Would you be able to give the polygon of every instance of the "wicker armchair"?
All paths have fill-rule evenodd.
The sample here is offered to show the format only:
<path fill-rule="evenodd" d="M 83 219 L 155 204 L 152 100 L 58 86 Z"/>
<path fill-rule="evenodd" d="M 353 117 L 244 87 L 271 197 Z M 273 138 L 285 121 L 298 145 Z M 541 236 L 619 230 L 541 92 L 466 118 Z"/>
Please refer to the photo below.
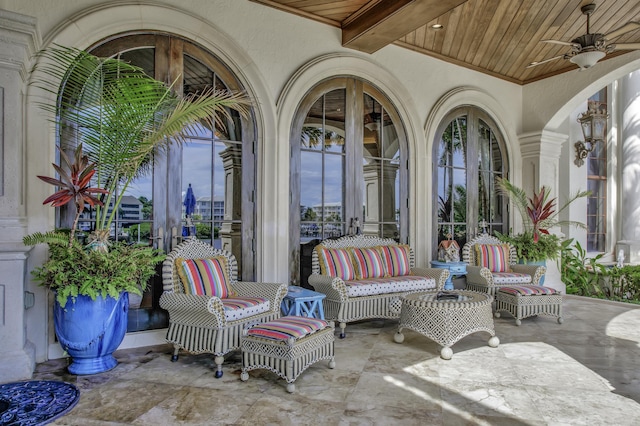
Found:
<path fill-rule="evenodd" d="M 356 296 L 351 290 L 356 287 L 364 288 L 358 280 L 346 281 L 339 277 L 323 274 L 317 251 L 312 252 L 312 273 L 309 279 L 309 283 L 316 291 L 326 294 L 324 302 L 325 319 L 337 321 L 341 329 L 340 338 L 345 338 L 346 323 L 369 319 L 399 319 L 400 312 L 398 304 L 402 297 L 410 293 L 433 290 L 442 290 L 450 272 L 446 269 L 424 268 L 416 268 L 413 249 L 409 249 L 409 259 L 410 273 L 404 277 L 365 279 L 366 283 L 376 286 L 384 285 L 390 282 L 395 283 L 398 289 L 374 294 L 360 295 Z M 350 235 L 334 239 L 323 240 L 320 245 L 328 249 L 341 249 L 368 248 L 399 245 L 396 240 L 365 235 Z M 397 290 L 403 288 L 403 279 L 410 280 L 420 279 L 419 287 L 415 286 L 408 290 Z"/>
<path fill-rule="evenodd" d="M 540 280 L 546 272 L 546 267 L 539 265 L 526 265 L 517 263 L 517 255 L 515 247 L 501 241 L 497 238 L 484 233 L 467 242 L 463 247 L 462 252 L 462 260 L 467 263 L 466 289 L 489 293 L 495 298 L 498 288 L 512 285 L 540 285 Z M 487 267 L 480 266 L 476 254 L 475 246 L 484 244 L 491 245 L 505 245 L 509 247 L 508 271 L 503 272 L 493 272 Z"/>
<path fill-rule="evenodd" d="M 166 340 L 175 346 L 172 361 L 177 361 L 180 348 L 192 353 L 210 353 L 214 355 L 214 361 L 217 367 L 215 378 L 222 378 L 222 366 L 225 354 L 240 348 L 240 338 L 244 330 L 259 323 L 279 318 L 281 303 L 288 289 L 286 284 L 274 283 L 242 282 L 237 281 L 237 263 L 234 255 L 224 250 L 216 249 L 209 245 L 194 238 L 189 238 L 178 246 L 168 255 L 163 264 L 163 293 L 160 299 L 160 306 L 169 312 L 169 325 Z M 210 258 L 214 256 L 225 256 L 227 260 L 227 274 L 231 286 L 237 295 L 233 298 L 263 298 L 269 301 L 268 311 L 233 320 L 229 318 L 224 304 L 225 300 L 214 296 L 186 294 L 178 273 L 177 258 L 192 259 Z"/>

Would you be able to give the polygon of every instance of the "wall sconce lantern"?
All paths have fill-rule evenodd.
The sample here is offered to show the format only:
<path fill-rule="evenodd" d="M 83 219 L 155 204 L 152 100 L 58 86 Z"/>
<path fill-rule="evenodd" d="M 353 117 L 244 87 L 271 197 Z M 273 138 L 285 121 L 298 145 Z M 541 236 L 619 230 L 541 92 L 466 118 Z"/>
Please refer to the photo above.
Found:
<path fill-rule="evenodd" d="M 574 162 L 578 167 L 582 166 L 587 155 L 592 152 L 598 142 L 605 142 L 606 138 L 605 132 L 608 115 L 605 108 L 600 109 L 601 103 L 597 101 L 588 101 L 588 110 L 580 115 L 577 119 L 581 126 L 585 142 L 579 141 L 575 143 L 576 155 Z"/>

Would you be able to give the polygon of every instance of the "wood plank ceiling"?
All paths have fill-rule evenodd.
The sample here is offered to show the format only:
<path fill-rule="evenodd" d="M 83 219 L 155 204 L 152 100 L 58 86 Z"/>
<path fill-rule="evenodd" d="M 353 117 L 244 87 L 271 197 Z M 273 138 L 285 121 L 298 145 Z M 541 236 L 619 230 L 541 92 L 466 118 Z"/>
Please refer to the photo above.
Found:
<path fill-rule="evenodd" d="M 520 84 L 524 84 L 576 69 L 577 65 L 562 57 L 528 69 L 528 64 L 566 54 L 571 51 L 571 46 L 541 42 L 547 39 L 569 42 L 587 32 L 587 16 L 580 11 L 582 5 L 596 3 L 596 8 L 590 17 L 590 33 L 606 34 L 631 21 L 640 22 L 640 1 L 636 0 L 251 0 L 251 1 L 341 28 L 344 46 L 371 53 L 391 43 L 452 63 Z M 614 43 L 640 43 L 640 29 L 634 29 L 614 39 Z M 609 53 L 601 61 L 630 52 L 628 49 Z M 436 24 L 442 25 L 443 29 L 433 29 Z"/>

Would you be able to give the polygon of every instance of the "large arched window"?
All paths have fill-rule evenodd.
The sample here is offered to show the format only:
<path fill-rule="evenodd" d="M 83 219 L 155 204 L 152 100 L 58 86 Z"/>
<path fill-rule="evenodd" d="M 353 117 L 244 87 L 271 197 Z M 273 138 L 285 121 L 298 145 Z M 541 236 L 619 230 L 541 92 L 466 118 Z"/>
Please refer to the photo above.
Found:
<path fill-rule="evenodd" d="M 112 234 L 113 239 L 125 239 L 132 242 L 151 244 L 168 252 L 186 236 L 194 235 L 218 248 L 222 248 L 233 253 L 238 261 L 238 278 L 249 282 L 255 279 L 254 253 L 255 195 L 255 127 L 252 118 L 242 119 L 236 111 L 229 111 L 230 118 L 226 120 L 224 128 L 210 128 L 203 123 L 182 146 L 173 145 L 165 152 L 156 154 L 150 173 L 135 180 L 125 191 Z M 185 95 L 201 92 L 212 87 L 219 90 L 244 91 L 237 78 L 216 56 L 190 41 L 164 33 L 147 33 L 114 37 L 89 49 L 93 54 L 103 57 L 117 57 L 140 67 L 150 76 L 173 85 L 173 89 Z M 149 290 L 145 294 L 140 308 L 130 310 L 128 332 L 166 327 L 166 313 L 158 308 L 158 302 L 162 289 L 162 282 L 157 276 Z M 190 186 L 196 200 L 195 208 L 187 220 L 185 197 Z M 90 230 L 93 225 L 93 214 L 89 211 L 84 214 L 80 224 L 82 229 Z"/>
<path fill-rule="evenodd" d="M 291 221 L 290 236 L 291 254 L 290 259 L 291 281 L 305 285 L 310 271 L 310 249 L 321 240 L 348 234 L 361 233 L 395 239 L 404 243 L 408 240 L 407 207 L 407 151 L 406 136 L 398 114 L 385 95 L 372 85 L 354 78 L 339 77 L 318 84 L 303 99 L 294 118 L 291 133 L 291 200 L 290 209 Z"/>
<path fill-rule="evenodd" d="M 460 107 L 448 114 L 439 127 L 433 150 L 435 177 L 434 205 L 438 207 L 435 219 L 435 230 L 432 243 L 435 253 L 439 241 L 450 236 L 456 240 L 461 247 L 483 227 L 490 233 L 494 231 L 504 232 L 508 231 L 505 197 L 498 195 L 495 190 L 495 177 L 506 176 L 507 167 L 504 140 L 498 131 L 495 122 L 483 111 L 474 107 Z"/>

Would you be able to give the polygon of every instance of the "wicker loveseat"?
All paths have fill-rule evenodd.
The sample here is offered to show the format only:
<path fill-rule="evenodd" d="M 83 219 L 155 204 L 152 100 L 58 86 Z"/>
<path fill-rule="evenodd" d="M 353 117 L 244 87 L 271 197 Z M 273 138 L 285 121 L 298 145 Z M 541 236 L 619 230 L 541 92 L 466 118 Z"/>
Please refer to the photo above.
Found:
<path fill-rule="evenodd" d="M 312 272 L 308 282 L 316 291 L 326 294 L 324 302 L 325 319 L 337 321 L 341 330 L 340 337 L 344 339 L 346 323 L 362 320 L 377 318 L 398 318 L 400 313 L 396 302 L 404 295 L 415 292 L 442 289 L 449 274 L 447 269 L 423 268 L 416 268 L 413 250 L 409 246 L 398 244 L 395 240 L 363 235 L 353 235 L 322 241 L 312 252 Z"/>
<path fill-rule="evenodd" d="M 271 321 L 280 317 L 280 305 L 289 288 L 285 283 L 237 282 L 237 264 L 234 255 L 227 251 L 214 248 L 210 245 L 194 238 L 189 238 L 178 246 L 168 255 L 163 264 L 163 293 L 160 299 L 160 306 L 169 312 L 169 325 L 166 340 L 175 346 L 172 361 L 177 361 L 180 348 L 192 353 L 212 353 L 217 367 L 215 378 L 222 378 L 222 366 L 225 354 L 240 348 L 240 340 L 244 330 L 262 322 Z M 187 258 L 188 260 L 216 259 L 217 271 L 223 275 L 233 293 L 225 297 L 220 297 L 203 294 L 186 294 L 184 281 L 185 271 L 180 269 Z"/>

